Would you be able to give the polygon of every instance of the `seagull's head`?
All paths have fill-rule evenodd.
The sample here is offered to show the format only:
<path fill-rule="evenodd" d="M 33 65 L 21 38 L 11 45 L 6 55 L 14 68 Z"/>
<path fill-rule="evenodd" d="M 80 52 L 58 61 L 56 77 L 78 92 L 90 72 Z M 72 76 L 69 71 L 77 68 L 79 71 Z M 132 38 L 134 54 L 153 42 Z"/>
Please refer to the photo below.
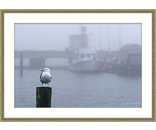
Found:
<path fill-rule="evenodd" d="M 45 68 L 40 71 L 42 72 L 49 72 L 50 74 L 50 69 L 49 68 Z"/>

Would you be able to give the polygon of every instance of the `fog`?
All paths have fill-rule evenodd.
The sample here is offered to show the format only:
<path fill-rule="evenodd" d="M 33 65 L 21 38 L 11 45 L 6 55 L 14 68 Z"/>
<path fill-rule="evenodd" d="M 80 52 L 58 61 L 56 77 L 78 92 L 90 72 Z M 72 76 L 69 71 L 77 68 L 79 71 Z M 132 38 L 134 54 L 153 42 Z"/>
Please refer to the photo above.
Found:
<path fill-rule="evenodd" d="M 88 36 L 88 41 L 89 47 L 93 47 L 97 49 L 97 50 L 101 50 L 108 51 L 110 46 L 111 51 L 115 50 L 119 50 L 120 47 L 129 43 L 142 45 L 141 44 L 141 40 L 142 40 L 141 36 L 142 32 L 142 24 L 107 24 L 78 24 L 54 24 L 56 23 L 50 24 L 43 24 L 45 23 L 39 24 L 32 24 L 27 23 L 21 24 L 15 24 L 15 51 L 30 50 L 64 50 L 69 47 L 69 36 L 75 34 L 81 34 L 81 30 L 80 27 L 85 26 L 86 28 L 86 32 L 85 32 Z M 60 65 L 68 65 L 68 63 L 67 59 L 52 59 L 48 58 L 50 59 L 46 59 L 45 64 L 47 65 L 51 65 L 55 66 Z M 29 59 L 24 58 L 24 66 L 29 66 Z M 19 58 L 15 58 L 15 66 L 19 66 L 20 62 Z"/>
<path fill-rule="evenodd" d="M 122 46 L 126 44 L 132 43 L 141 45 L 141 41 L 142 25 L 140 24 L 15 24 L 15 51 L 18 50 L 63 50 L 68 47 L 69 41 L 69 35 L 76 34 L 80 34 L 81 32 L 80 27 L 85 26 L 86 28 L 86 34 L 88 34 L 89 42 L 89 46 L 97 49 L 108 50 L 108 46 L 110 46 L 111 50 L 119 50 L 120 46 Z"/>

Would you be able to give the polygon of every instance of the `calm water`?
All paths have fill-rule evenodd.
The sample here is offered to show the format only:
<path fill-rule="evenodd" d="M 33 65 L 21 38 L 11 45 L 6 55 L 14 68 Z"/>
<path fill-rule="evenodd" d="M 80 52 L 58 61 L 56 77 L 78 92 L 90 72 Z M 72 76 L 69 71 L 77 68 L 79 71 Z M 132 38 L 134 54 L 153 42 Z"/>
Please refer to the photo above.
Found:
<path fill-rule="evenodd" d="M 53 78 L 50 84 L 52 88 L 52 107 L 71 108 L 87 107 L 90 108 L 107 108 L 105 107 L 113 108 L 132 107 L 142 107 L 142 101 L 141 76 L 128 75 L 130 76 L 125 75 L 115 74 L 102 72 L 98 73 L 76 73 L 69 71 L 65 69 L 57 70 L 52 70 L 51 68 L 51 73 Z M 21 78 L 19 70 L 15 70 L 15 107 L 23 107 L 25 108 L 36 107 L 36 87 L 41 87 L 41 84 L 39 80 L 40 70 L 25 69 L 23 72 L 23 76 Z"/>

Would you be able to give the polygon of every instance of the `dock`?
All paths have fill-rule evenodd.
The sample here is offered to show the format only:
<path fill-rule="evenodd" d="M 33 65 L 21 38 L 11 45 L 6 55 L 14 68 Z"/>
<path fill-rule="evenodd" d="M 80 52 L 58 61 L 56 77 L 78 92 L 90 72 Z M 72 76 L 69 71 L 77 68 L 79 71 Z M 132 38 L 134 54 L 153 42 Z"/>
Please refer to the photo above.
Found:
<path fill-rule="evenodd" d="M 97 56 L 98 58 L 103 60 L 104 62 L 104 64 L 101 70 L 106 72 L 121 73 L 125 73 L 127 74 L 132 73 L 136 73 L 140 74 L 141 72 L 141 63 L 142 61 L 141 46 L 137 44 L 128 44 L 122 47 L 121 47 L 119 51 L 111 51 L 111 53 L 108 51 L 98 50 L 97 52 Z M 19 58 L 20 60 L 20 67 L 21 75 L 23 74 L 22 69 L 23 71 L 23 68 L 35 69 L 40 68 L 44 68 L 46 59 L 51 58 L 58 58 L 67 59 L 69 64 L 70 62 L 70 61 L 73 57 L 73 51 L 70 51 L 67 49 L 59 51 L 54 50 L 38 51 L 15 51 L 15 58 Z M 26 68 L 23 64 L 23 58 L 28 58 L 29 60 L 29 66 L 27 67 Z M 62 66 L 56 66 L 53 68 L 62 68 Z M 68 68 L 64 66 L 63 68 Z M 15 66 L 15 68 L 19 68 L 17 67 Z M 114 59 L 114 61 L 111 60 Z M 121 60 L 120 61 L 120 62 L 117 61 Z M 107 60 L 109 61 L 106 61 Z"/>
<path fill-rule="evenodd" d="M 72 57 L 73 59 L 73 53 L 75 52 L 71 51 L 68 51 L 68 49 L 65 50 L 58 51 L 54 50 L 38 51 L 29 50 L 19 51 L 15 51 L 15 58 L 20 59 L 20 66 L 23 66 L 24 68 L 23 64 L 23 60 L 24 58 L 28 58 L 29 60 L 29 67 L 26 68 L 42 68 L 46 65 L 45 64 L 46 59 L 52 58 L 67 59 L 68 61 L 69 62 Z M 102 59 L 105 59 L 103 58 L 109 56 L 109 52 L 107 51 L 99 50 L 101 51 L 97 51 L 97 55 Z M 119 52 L 118 51 L 114 51 L 113 50 L 112 55 L 117 57 L 119 54 Z M 22 54 L 22 58 L 21 56 Z"/>

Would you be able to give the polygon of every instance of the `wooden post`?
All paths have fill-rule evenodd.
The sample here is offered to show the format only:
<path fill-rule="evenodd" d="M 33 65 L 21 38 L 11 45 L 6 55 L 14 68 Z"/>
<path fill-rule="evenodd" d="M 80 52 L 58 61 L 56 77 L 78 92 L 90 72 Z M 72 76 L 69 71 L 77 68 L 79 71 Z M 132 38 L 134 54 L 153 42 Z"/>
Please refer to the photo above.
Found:
<path fill-rule="evenodd" d="M 51 107 L 51 102 L 52 92 L 52 88 L 50 87 L 37 87 L 36 90 L 36 107 Z"/>
<path fill-rule="evenodd" d="M 23 73 L 23 54 L 20 54 L 20 74 L 22 77 Z"/>

